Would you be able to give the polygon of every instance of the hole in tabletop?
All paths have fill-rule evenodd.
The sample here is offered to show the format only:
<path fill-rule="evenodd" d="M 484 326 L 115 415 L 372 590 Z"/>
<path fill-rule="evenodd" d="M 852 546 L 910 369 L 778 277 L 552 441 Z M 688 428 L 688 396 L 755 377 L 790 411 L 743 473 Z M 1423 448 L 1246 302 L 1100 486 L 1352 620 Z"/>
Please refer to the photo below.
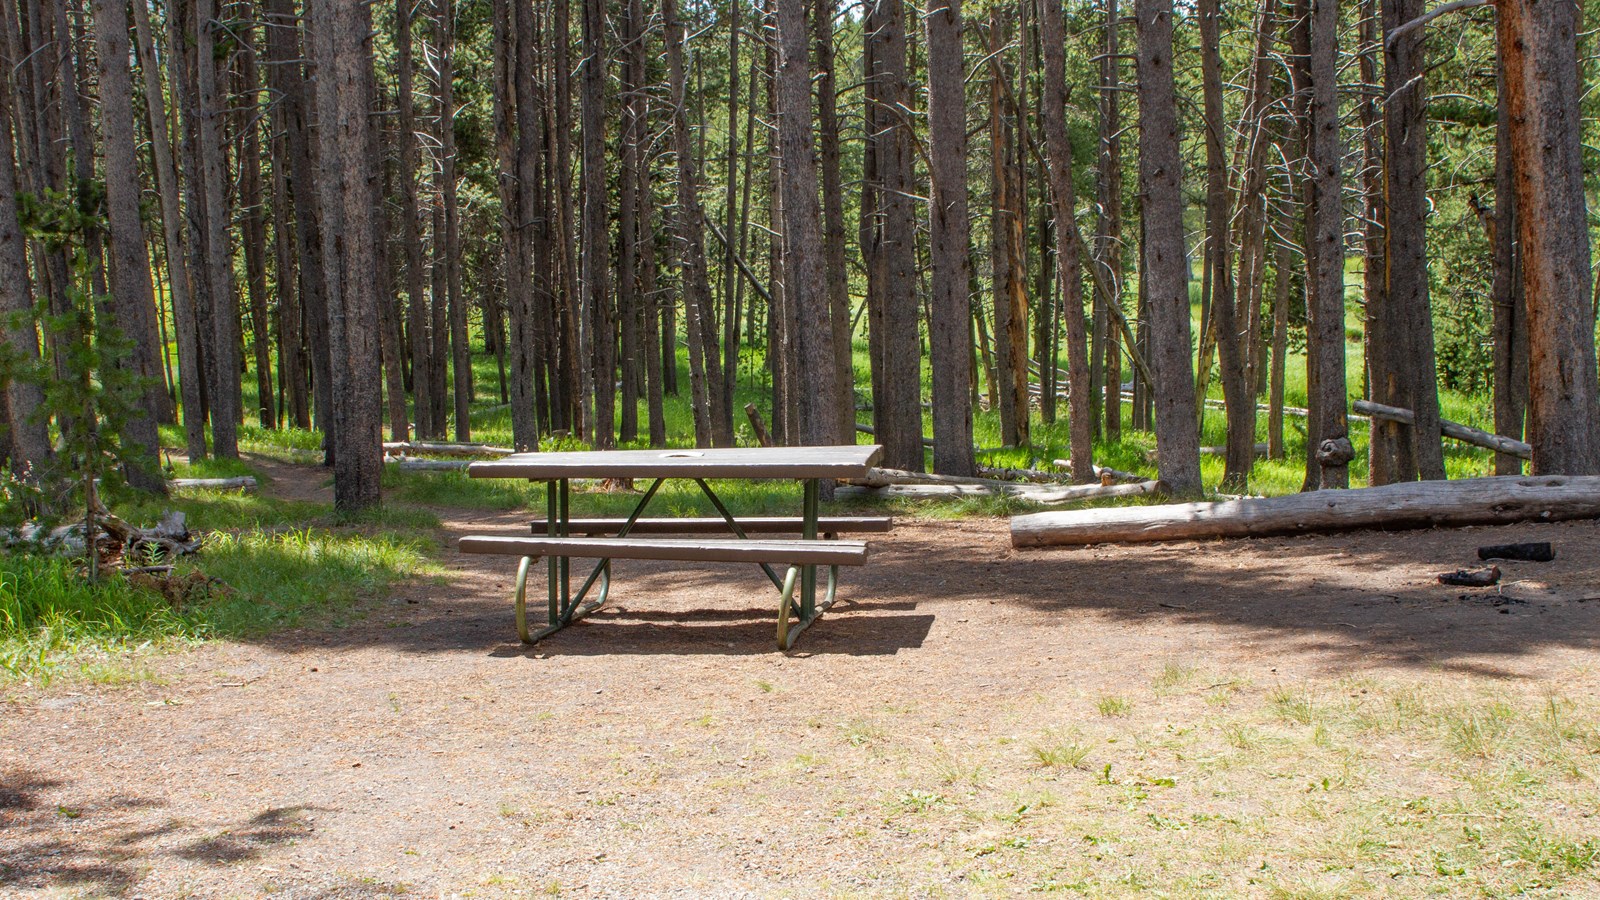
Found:
<path fill-rule="evenodd" d="M 694 458 L 703 456 L 703 452 L 693 451 L 674 451 L 660 454 L 660 458 Z"/>

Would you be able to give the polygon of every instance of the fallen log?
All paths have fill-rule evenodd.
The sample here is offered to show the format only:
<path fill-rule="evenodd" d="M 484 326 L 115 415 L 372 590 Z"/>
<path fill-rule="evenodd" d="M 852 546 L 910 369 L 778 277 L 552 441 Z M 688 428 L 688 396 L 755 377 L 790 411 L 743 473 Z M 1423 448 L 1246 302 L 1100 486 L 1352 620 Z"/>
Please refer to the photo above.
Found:
<path fill-rule="evenodd" d="M 1532 449 L 1530 444 L 1516 439 L 1497 435 L 1455 422 L 1441 419 L 1441 432 L 1444 436 L 1476 446 L 1528 460 L 1532 459 Z M 1354 409 L 1371 417 L 1411 425 L 1415 425 L 1415 415 L 1412 410 L 1380 404 L 1365 400 L 1356 400 L 1353 404 Z"/>
<path fill-rule="evenodd" d="M 390 455 L 415 453 L 445 456 L 501 456 L 515 453 L 515 449 L 478 443 L 434 442 L 408 441 L 404 442 L 384 442 L 382 446 L 385 453 Z"/>
<path fill-rule="evenodd" d="M 1019 481 L 1044 484 L 1070 484 L 1070 479 L 1065 473 L 1057 471 L 1053 472 L 1036 469 L 1022 469 L 999 467 L 979 466 L 975 467 L 980 477 L 990 478 L 1007 481 Z"/>
<path fill-rule="evenodd" d="M 258 486 L 257 480 L 253 475 L 228 478 L 212 478 L 172 479 L 169 483 L 171 487 L 181 489 L 187 488 L 196 489 L 234 490 L 254 491 Z"/>
<path fill-rule="evenodd" d="M 443 460 L 429 459 L 416 459 L 405 457 L 385 457 L 385 463 L 403 471 L 446 471 L 465 470 L 470 464 L 472 460 L 464 459 Z"/>
<path fill-rule="evenodd" d="M 990 478 L 942 475 L 930 473 L 922 473 L 896 469 L 875 467 L 870 469 L 866 477 L 859 479 L 850 479 L 846 483 L 867 487 L 884 487 L 892 485 L 962 485 L 986 487 L 1018 486 L 1013 482 Z"/>
<path fill-rule="evenodd" d="M 1600 517 L 1600 476 L 1503 476 L 1449 481 L 1410 482 L 1370 488 L 1320 491 L 1270 498 L 1042 513 L 1012 517 L 1011 532 L 1013 546 L 1078 545 L 1109 542 L 1144 542 L 1327 532 L 1372 528 L 1394 529 L 1512 523 Z"/>
<path fill-rule="evenodd" d="M 858 485 L 836 487 L 836 497 L 923 499 L 952 499 L 956 498 L 1006 496 L 1046 505 L 1095 499 L 1156 493 L 1159 489 L 1159 482 L 1149 481 L 1136 484 L 1102 485 L 1079 485 L 1054 488 L 1042 485 L 1003 482 L 994 484 L 896 484 L 873 487 Z"/>
<path fill-rule="evenodd" d="M 1105 467 L 1093 466 L 1093 471 L 1100 480 L 1102 485 L 1107 485 L 1119 482 L 1126 483 L 1136 483 L 1146 481 L 1146 476 Z M 1063 469 L 1071 469 L 1071 461 L 1067 459 L 1053 459 L 1053 465 Z"/>

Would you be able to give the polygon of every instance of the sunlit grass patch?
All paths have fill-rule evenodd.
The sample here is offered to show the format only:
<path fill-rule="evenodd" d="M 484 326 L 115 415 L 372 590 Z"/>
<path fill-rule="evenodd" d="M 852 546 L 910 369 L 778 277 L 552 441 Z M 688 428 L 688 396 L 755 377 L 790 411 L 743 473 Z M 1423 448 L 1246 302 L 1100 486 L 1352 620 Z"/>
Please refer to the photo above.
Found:
<path fill-rule="evenodd" d="M 276 532 L 213 533 L 209 538 L 200 565 L 206 574 L 226 584 L 233 591 L 213 601 L 202 610 L 204 620 L 215 633 L 232 636 L 251 636 L 272 629 L 302 624 L 315 615 L 333 612 L 396 580 L 429 570 L 420 541 L 391 534 L 333 533 L 316 528 Z"/>

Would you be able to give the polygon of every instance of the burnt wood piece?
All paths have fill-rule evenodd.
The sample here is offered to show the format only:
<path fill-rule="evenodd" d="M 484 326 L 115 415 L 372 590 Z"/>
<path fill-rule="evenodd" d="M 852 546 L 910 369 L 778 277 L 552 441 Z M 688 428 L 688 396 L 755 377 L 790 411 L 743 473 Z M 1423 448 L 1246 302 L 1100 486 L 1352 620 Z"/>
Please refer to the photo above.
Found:
<path fill-rule="evenodd" d="M 1498 583 L 1502 574 L 1499 568 L 1492 565 L 1486 568 L 1478 569 L 1463 569 L 1452 572 L 1438 574 L 1437 579 L 1441 585 L 1476 587 L 1485 587 Z"/>
<path fill-rule="evenodd" d="M 642 518 L 635 521 L 630 533 L 647 534 L 686 534 L 695 533 L 726 534 L 729 530 L 727 522 L 719 517 L 668 517 L 664 518 Z M 892 517 L 819 517 L 816 531 L 820 534 L 852 532 L 884 533 L 893 529 Z M 746 533 L 802 533 L 805 523 L 802 517 L 748 517 L 735 520 Z M 569 524 L 569 532 L 582 535 L 606 535 L 618 533 L 627 522 L 626 518 L 573 519 Z M 535 536 L 546 536 L 548 524 L 546 519 L 534 519 L 531 524 Z"/>
<path fill-rule="evenodd" d="M 706 539 L 699 540 L 611 538 L 466 536 L 460 539 L 458 546 L 462 553 L 507 555 L 530 557 L 558 557 L 608 559 L 647 559 L 722 562 L 772 562 L 796 565 L 861 565 L 866 561 L 867 549 L 865 542 L 853 541 Z"/>
<path fill-rule="evenodd" d="M 1497 559 L 1506 560 L 1544 562 L 1551 561 L 1556 557 L 1550 542 L 1529 542 L 1479 547 L 1477 551 L 1478 559 L 1483 560 Z"/>
<path fill-rule="evenodd" d="M 468 469 L 470 478 L 521 478 L 540 480 L 583 478 L 627 478 L 862 479 L 883 452 L 878 445 L 849 445 L 758 448 L 663 449 L 611 451 L 585 451 L 514 454 L 500 459 L 473 463 Z"/>

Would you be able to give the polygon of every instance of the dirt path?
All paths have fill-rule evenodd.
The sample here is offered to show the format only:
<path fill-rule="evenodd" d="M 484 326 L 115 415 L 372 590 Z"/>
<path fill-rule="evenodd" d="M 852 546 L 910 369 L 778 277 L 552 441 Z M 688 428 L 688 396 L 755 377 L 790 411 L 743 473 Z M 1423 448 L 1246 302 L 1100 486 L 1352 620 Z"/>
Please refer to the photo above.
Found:
<path fill-rule="evenodd" d="M 1550 682 L 1594 697 L 1600 598 L 1600 528 L 1595 523 L 1019 553 L 1009 549 L 1004 521 L 908 522 L 873 544 L 871 563 L 844 576 L 841 601 L 787 656 L 771 650 L 775 597 L 760 574 L 722 567 L 619 563 L 612 606 L 535 649 L 515 642 L 508 601 L 513 562 L 446 554 L 447 583 L 409 583 L 374 604 L 364 620 L 340 630 L 297 630 L 252 643 L 215 643 L 159 661 L 161 680 L 122 687 L 65 686 L 0 706 L 0 894 L 11 896 L 245 897 L 490 896 L 562 892 L 569 896 L 967 895 L 970 885 L 948 860 L 977 858 L 951 849 L 981 823 L 937 820 L 909 826 L 883 806 L 921 783 L 949 785 L 975 753 L 990 761 L 979 798 L 1009 810 L 1013 741 L 1094 718 L 1096 698 L 1141 692 L 1177 664 L 1252 690 L 1362 675 Z M 1438 588 L 1431 575 L 1464 564 L 1479 543 L 1552 539 L 1561 555 L 1550 565 L 1510 564 L 1504 593 Z M 280 497 L 325 497 L 321 472 L 258 460 Z M 521 515 L 445 512 L 445 541 L 467 532 L 521 532 Z"/>

